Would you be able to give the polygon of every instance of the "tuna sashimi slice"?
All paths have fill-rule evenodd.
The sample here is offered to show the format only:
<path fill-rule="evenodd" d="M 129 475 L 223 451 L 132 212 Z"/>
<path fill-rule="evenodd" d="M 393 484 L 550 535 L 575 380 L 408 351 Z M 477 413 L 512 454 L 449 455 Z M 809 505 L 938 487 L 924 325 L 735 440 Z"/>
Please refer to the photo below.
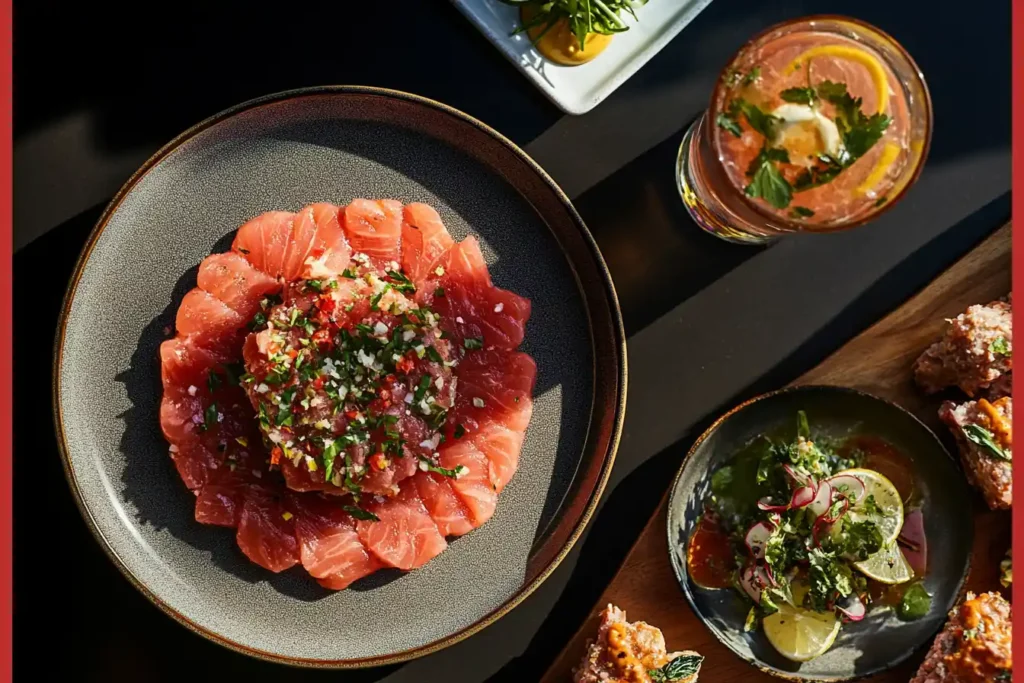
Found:
<path fill-rule="evenodd" d="M 355 521 L 342 509 L 342 501 L 332 501 L 316 495 L 293 496 L 292 507 L 296 508 L 296 532 L 300 547 L 300 556 L 303 566 L 312 577 L 322 579 L 321 584 L 333 589 L 339 590 L 383 567 L 382 563 L 365 548 L 356 531 Z"/>
<path fill-rule="evenodd" d="M 463 468 L 459 476 L 450 480 L 452 488 L 468 508 L 474 527 L 478 527 L 487 522 L 494 513 L 497 503 L 497 496 L 489 475 L 489 464 L 487 458 L 473 443 L 466 439 L 461 439 L 453 443 L 448 444 L 440 450 L 439 462 L 442 467 L 458 471 Z"/>
<path fill-rule="evenodd" d="M 300 278 L 306 261 L 314 245 L 317 228 L 313 206 L 307 206 L 296 213 L 292 223 L 291 235 L 285 252 L 281 277 L 286 281 L 292 281 Z"/>
<path fill-rule="evenodd" d="M 461 536 L 471 531 L 474 527 L 470 519 L 470 513 L 466 506 L 452 488 L 449 478 L 442 475 L 430 472 L 421 472 L 415 476 L 417 491 L 429 514 L 443 536 Z"/>
<path fill-rule="evenodd" d="M 169 448 L 170 456 L 182 480 L 189 489 L 196 492 L 204 488 L 207 484 L 215 470 L 221 466 L 223 458 L 214 450 L 209 449 L 200 439 L 186 439 L 177 444 L 172 444 Z"/>
<path fill-rule="evenodd" d="M 515 431 L 525 431 L 532 413 L 532 395 L 536 374 L 536 364 L 530 356 L 525 353 L 481 350 L 468 353 L 456 368 L 458 387 L 455 405 L 449 413 L 447 424 L 450 432 L 460 425 L 468 433 L 472 433 L 488 422 L 497 422 Z"/>
<path fill-rule="evenodd" d="M 193 386 L 200 386 L 207 383 L 209 371 L 236 360 L 231 353 L 210 347 L 200 346 L 194 339 L 185 337 L 176 337 L 161 343 L 160 350 L 162 383 L 165 390 L 172 386 L 184 387 Z"/>
<path fill-rule="evenodd" d="M 239 547 L 250 560 L 275 573 L 283 571 L 299 562 L 299 548 L 295 533 L 295 525 L 293 513 L 288 510 L 279 492 L 272 491 L 267 488 L 254 486 L 249 488 L 240 514 L 236 538 Z"/>
<path fill-rule="evenodd" d="M 378 200 L 356 199 L 344 209 L 343 228 L 353 252 L 367 254 L 375 264 L 385 265 L 392 261 L 399 263 L 402 231 L 402 205 L 394 200 Z"/>
<path fill-rule="evenodd" d="M 239 332 L 246 322 L 246 318 L 206 291 L 195 287 L 185 295 L 176 315 L 175 326 L 179 335 L 192 337 L 200 344 L 208 342 L 212 344 L 221 345 L 240 337 Z"/>
<path fill-rule="evenodd" d="M 434 272 L 439 260 L 454 244 L 438 213 L 430 206 L 420 203 L 411 203 L 403 208 L 403 220 L 401 236 L 401 266 L 405 275 L 418 285 Z"/>
<path fill-rule="evenodd" d="M 204 259 L 198 268 L 198 287 L 211 294 L 247 320 L 257 312 L 261 299 L 280 290 L 279 282 L 265 273 L 255 268 L 238 252 L 225 252 L 211 255 Z"/>
<path fill-rule="evenodd" d="M 200 523 L 234 528 L 238 526 L 247 491 L 254 485 L 258 485 L 260 480 L 256 476 L 250 464 L 242 463 L 232 467 L 221 467 L 198 494 L 195 509 L 195 518 Z M 261 470 L 261 477 L 265 476 Z"/>
<path fill-rule="evenodd" d="M 369 550 L 388 566 L 406 570 L 420 567 L 445 549 L 447 544 L 419 497 L 412 479 L 402 482 L 400 494 L 396 497 L 368 504 L 367 509 L 378 517 L 379 521 L 358 521 L 356 526 L 360 539 Z"/>
<path fill-rule="evenodd" d="M 312 215 L 317 227 L 316 233 L 308 255 L 302 265 L 301 276 L 308 279 L 326 277 L 342 273 L 350 265 L 351 249 L 340 223 L 340 211 L 338 207 L 330 204 L 320 203 L 311 205 Z"/>
<path fill-rule="evenodd" d="M 188 386 L 173 385 L 166 388 L 161 399 L 160 414 L 160 425 L 166 439 L 172 444 L 181 444 L 199 438 L 200 426 L 204 420 L 204 412 L 208 403 L 204 404 L 204 395 L 197 392 L 190 393 Z"/>
<path fill-rule="evenodd" d="M 490 422 L 485 424 L 471 437 L 474 444 L 487 458 L 489 465 L 488 473 L 490 481 L 496 492 L 500 493 L 512 478 L 517 468 L 520 454 L 525 435 L 523 431 L 510 429 L 497 422 Z"/>
<path fill-rule="evenodd" d="M 527 321 L 531 313 L 530 301 L 511 292 L 493 286 L 477 240 L 473 237 L 469 237 L 444 253 L 438 262 L 438 268 L 419 290 L 419 299 L 430 306 L 442 316 L 442 326 L 460 344 L 467 338 L 481 339 L 483 346 L 513 351 L 523 340 Z"/>
<path fill-rule="evenodd" d="M 273 278 L 279 278 L 283 274 L 286 252 L 291 239 L 294 217 L 292 213 L 280 211 L 270 211 L 256 217 L 241 226 L 238 231 L 232 244 L 232 249 L 244 255 L 253 266 Z"/>

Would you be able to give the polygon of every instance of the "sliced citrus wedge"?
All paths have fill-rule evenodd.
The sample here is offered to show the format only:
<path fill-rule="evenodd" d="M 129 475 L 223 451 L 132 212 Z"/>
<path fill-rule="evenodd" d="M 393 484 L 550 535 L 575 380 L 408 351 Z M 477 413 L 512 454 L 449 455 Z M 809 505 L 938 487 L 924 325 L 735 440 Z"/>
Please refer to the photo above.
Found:
<path fill-rule="evenodd" d="M 883 545 L 888 546 L 894 544 L 902 529 L 904 518 L 904 510 L 901 496 L 892 482 L 883 475 L 873 470 L 862 468 L 857 468 L 842 471 L 836 475 L 853 475 L 865 484 L 865 492 L 857 498 L 847 514 L 851 522 L 872 521 L 879 527 L 883 537 Z"/>
<path fill-rule="evenodd" d="M 841 622 L 833 612 L 821 613 L 783 603 L 777 612 L 764 618 L 762 624 L 766 637 L 775 649 L 786 658 L 798 662 L 808 661 L 825 653 L 833 644 L 840 630 Z M 799 604 L 807 590 L 806 586 L 794 581 L 793 588 L 794 602 Z"/>
<path fill-rule="evenodd" d="M 892 543 L 863 561 L 853 563 L 853 566 L 866 576 L 883 584 L 899 584 L 904 583 L 912 579 L 914 575 L 913 571 L 897 543 Z"/>

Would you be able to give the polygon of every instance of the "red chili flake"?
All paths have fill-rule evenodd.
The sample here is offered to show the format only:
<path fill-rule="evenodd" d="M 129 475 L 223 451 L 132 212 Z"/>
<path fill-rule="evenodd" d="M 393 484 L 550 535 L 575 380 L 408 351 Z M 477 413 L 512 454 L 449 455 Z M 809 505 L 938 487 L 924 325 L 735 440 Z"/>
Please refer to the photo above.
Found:
<path fill-rule="evenodd" d="M 353 420 L 357 419 L 360 415 L 359 411 L 355 410 L 349 410 L 345 412 L 346 417 Z"/>
<path fill-rule="evenodd" d="M 311 382 L 312 386 L 316 389 L 322 389 L 324 385 L 325 381 L 323 377 L 318 377 Z"/>
<path fill-rule="evenodd" d="M 391 393 L 388 389 L 382 387 L 378 392 L 378 396 L 386 402 L 390 399 Z"/>
<path fill-rule="evenodd" d="M 294 360 L 298 355 L 298 351 L 295 349 L 289 349 L 286 353 L 286 355 L 290 358 Z"/>
<path fill-rule="evenodd" d="M 381 452 L 377 452 L 368 459 L 373 468 L 379 471 L 385 470 L 390 464 L 390 462 L 386 456 Z"/>
<path fill-rule="evenodd" d="M 414 364 L 412 360 L 404 357 L 396 363 L 396 369 L 400 372 L 404 374 L 408 374 L 414 368 Z"/>
<path fill-rule="evenodd" d="M 320 329 L 313 333 L 311 338 L 312 342 L 318 345 L 325 345 L 329 344 L 331 340 L 331 336 L 329 331 L 325 329 Z"/>
<path fill-rule="evenodd" d="M 271 465 L 278 465 L 283 455 L 283 449 L 279 446 L 275 446 L 272 450 L 270 459 Z"/>
<path fill-rule="evenodd" d="M 331 296 L 326 294 L 320 296 L 317 304 L 321 312 L 330 313 L 334 311 L 336 307 L 336 300 Z"/>

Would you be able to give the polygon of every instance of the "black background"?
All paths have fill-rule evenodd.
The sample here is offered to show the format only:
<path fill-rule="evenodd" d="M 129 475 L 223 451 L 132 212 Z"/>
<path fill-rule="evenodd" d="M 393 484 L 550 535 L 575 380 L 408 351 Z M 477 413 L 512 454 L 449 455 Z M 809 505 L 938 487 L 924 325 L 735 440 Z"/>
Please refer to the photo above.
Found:
<path fill-rule="evenodd" d="M 582 117 L 564 117 L 449 4 L 424 0 L 262 4 L 250 2 L 117 4 L 24 0 L 15 3 L 15 164 L 45 148 L 49 159 L 32 179 L 15 176 L 16 216 L 57 208 L 68 220 L 45 225 L 16 220 L 15 302 L 15 663 L 18 680 L 49 680 L 61 674 L 89 681 L 272 680 L 421 681 L 536 680 L 592 606 L 656 505 L 690 440 L 718 412 L 744 397 L 788 382 L 913 293 L 1009 217 L 1010 67 L 1009 3 L 977 2 L 954 10 L 923 2 L 753 2 L 717 0 L 606 102 Z M 501 621 L 452 649 L 403 666 L 357 672 L 309 672 L 251 660 L 200 639 L 161 614 L 122 578 L 86 531 L 64 482 L 53 434 L 49 381 L 55 319 L 75 260 L 103 205 L 82 205 L 78 185 L 95 181 L 95 163 L 122 158 L 130 149 L 150 152 L 193 123 L 237 102 L 269 92 L 322 83 L 368 84 L 406 90 L 441 100 L 483 120 L 523 146 L 567 189 L 602 248 L 617 285 L 630 342 L 630 387 L 625 433 L 609 492 L 584 541 L 539 591 Z M 815 12 L 847 13 L 880 26 L 902 42 L 928 77 L 935 108 L 935 134 L 925 173 L 902 203 L 877 222 L 844 235 L 789 238 L 768 248 L 733 247 L 701 233 L 685 214 L 671 173 L 681 133 L 706 105 L 716 73 L 748 36 L 774 22 Z M 68 140 L 52 133 L 64 120 L 84 114 L 90 158 L 61 153 Z M 113 172 L 113 185 L 94 199 L 98 203 L 134 170 L 135 161 Z"/>

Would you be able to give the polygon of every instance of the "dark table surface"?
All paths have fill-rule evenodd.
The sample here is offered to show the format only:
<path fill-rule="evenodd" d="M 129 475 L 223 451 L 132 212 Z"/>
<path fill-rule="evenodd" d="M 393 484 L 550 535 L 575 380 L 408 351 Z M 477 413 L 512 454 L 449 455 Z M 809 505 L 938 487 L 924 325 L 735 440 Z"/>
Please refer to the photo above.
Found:
<path fill-rule="evenodd" d="M 147 6 L 24 0 L 15 3 L 15 665 L 20 680 L 49 680 L 59 673 L 96 681 L 267 680 L 433 681 L 536 680 L 588 612 L 655 507 L 689 442 L 714 415 L 744 397 L 788 382 L 901 302 L 1010 217 L 1010 3 L 975 2 L 968 13 L 884 0 L 749 2 L 718 0 L 604 103 L 582 117 L 563 116 L 448 3 L 417 0 L 352 3 L 152 3 Z M 602 509 L 573 553 L 536 593 L 504 619 L 455 647 L 399 667 L 344 673 L 294 670 L 245 658 L 196 637 L 160 613 L 124 580 L 89 535 L 65 486 L 53 434 L 49 387 L 51 348 L 57 313 L 74 262 L 105 201 L 150 153 L 192 123 L 240 101 L 273 91 L 325 83 L 369 84 L 405 90 L 439 99 L 485 121 L 524 147 L 567 189 L 600 245 L 616 282 L 629 338 L 630 387 L 624 438 Z M 702 234 L 688 218 L 676 193 L 672 171 L 679 140 L 687 124 L 704 108 L 718 69 L 747 37 L 771 23 L 814 12 L 848 13 L 884 28 L 904 44 L 927 76 L 934 101 L 936 127 L 930 157 L 921 179 L 902 202 L 877 222 L 842 235 L 788 238 L 767 248 L 734 247 Z"/>

